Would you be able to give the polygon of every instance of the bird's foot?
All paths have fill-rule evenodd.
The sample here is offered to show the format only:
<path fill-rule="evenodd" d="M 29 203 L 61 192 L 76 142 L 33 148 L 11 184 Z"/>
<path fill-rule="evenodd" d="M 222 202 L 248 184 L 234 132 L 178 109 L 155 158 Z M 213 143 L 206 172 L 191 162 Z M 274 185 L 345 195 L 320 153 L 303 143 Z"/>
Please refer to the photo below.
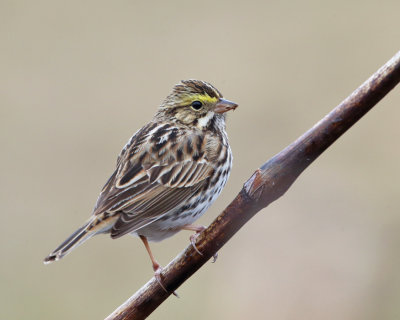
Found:
<path fill-rule="evenodd" d="M 196 252 L 202 256 L 203 254 L 198 249 L 196 245 L 196 240 L 200 234 L 200 233 L 206 229 L 206 227 L 202 226 L 196 226 L 196 228 L 192 228 L 191 230 L 195 231 L 195 234 L 192 234 L 190 237 L 190 241 L 192 245 Z M 212 263 L 215 263 L 218 257 L 218 253 L 213 254 L 213 258 Z"/>
<path fill-rule="evenodd" d="M 158 283 L 165 292 L 170 293 L 166 288 L 163 283 L 162 278 L 162 274 L 163 268 L 159 265 L 153 265 L 154 273 L 155 271 L 154 276 L 155 278 Z M 178 298 L 179 298 L 179 295 L 174 291 L 171 293 Z"/>

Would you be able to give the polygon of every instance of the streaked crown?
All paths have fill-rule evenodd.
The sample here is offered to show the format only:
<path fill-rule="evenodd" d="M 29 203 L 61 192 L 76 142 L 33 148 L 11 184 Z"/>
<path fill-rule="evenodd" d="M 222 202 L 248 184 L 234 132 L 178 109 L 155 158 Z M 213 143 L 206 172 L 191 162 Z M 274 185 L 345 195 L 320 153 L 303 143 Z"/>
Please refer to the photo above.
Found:
<path fill-rule="evenodd" d="M 192 80 L 182 80 L 180 84 L 175 85 L 172 91 L 166 98 L 160 107 L 164 107 L 168 108 L 189 105 L 194 101 L 198 100 L 204 103 L 209 104 L 216 103 L 219 99 L 223 97 L 221 93 L 213 86 L 205 81 L 196 80 L 190 79 Z"/>

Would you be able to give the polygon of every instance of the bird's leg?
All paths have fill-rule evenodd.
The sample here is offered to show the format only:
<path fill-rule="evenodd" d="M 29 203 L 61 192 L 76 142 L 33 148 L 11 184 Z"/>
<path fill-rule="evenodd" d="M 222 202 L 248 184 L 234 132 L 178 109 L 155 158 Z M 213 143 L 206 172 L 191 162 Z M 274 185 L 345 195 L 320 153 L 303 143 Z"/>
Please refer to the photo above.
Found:
<path fill-rule="evenodd" d="M 196 246 L 196 240 L 200 233 L 206 229 L 207 228 L 203 226 L 191 225 L 193 224 L 189 224 L 184 226 L 180 229 L 185 230 L 194 231 L 195 233 L 190 236 L 190 241 L 196 252 L 197 252 L 201 255 L 203 255 L 198 249 Z M 218 253 L 216 253 L 213 255 L 213 259 L 212 263 L 214 263 L 217 259 L 218 257 Z"/>
<path fill-rule="evenodd" d="M 168 293 L 168 291 L 162 283 L 161 272 L 162 272 L 162 268 L 158 262 L 155 259 L 150 248 L 147 238 L 145 236 L 139 235 L 139 236 L 143 243 L 148 253 L 151 260 L 153 269 L 155 273 L 154 275 L 156 280 L 163 289 L 164 291 Z M 177 293 L 175 291 L 173 292 L 172 293 L 177 297 L 178 297 Z"/>

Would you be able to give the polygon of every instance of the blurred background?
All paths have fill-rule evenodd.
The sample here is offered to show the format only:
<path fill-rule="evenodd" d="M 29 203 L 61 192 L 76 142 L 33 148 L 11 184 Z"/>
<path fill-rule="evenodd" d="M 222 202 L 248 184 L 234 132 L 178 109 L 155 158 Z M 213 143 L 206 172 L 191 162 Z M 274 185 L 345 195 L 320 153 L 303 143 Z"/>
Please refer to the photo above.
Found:
<path fill-rule="evenodd" d="M 3 221 L 0 225 L 0 319 L 103 319 L 145 283 L 153 274 L 148 256 L 141 242 L 129 236 L 113 241 L 103 235 L 89 241 L 60 262 L 44 266 L 41 260 L 89 217 L 101 187 L 113 171 L 118 153 L 132 134 L 152 117 L 160 103 L 178 80 L 192 78 L 210 81 L 229 99 L 239 103 L 239 109 L 229 115 L 227 128 L 235 159 L 231 178 L 221 196 L 199 223 L 208 225 L 234 197 L 256 168 L 311 127 L 399 50 L 400 28 L 399 17 L 400 1 L 342 1 L 250 1 L 239 3 L 228 1 L 167 1 L 0 1 L 0 137 L 2 145 L 0 191 Z M 178 290 L 181 299 L 171 297 L 151 315 L 150 319 L 241 319 L 245 318 L 286 319 L 398 319 L 400 315 L 400 240 L 399 149 L 400 87 L 397 87 L 302 174 L 286 195 L 259 213 L 221 250 L 216 264 L 208 263 Z M 184 232 L 152 247 L 160 263 L 165 265 L 189 244 L 189 232 Z"/>

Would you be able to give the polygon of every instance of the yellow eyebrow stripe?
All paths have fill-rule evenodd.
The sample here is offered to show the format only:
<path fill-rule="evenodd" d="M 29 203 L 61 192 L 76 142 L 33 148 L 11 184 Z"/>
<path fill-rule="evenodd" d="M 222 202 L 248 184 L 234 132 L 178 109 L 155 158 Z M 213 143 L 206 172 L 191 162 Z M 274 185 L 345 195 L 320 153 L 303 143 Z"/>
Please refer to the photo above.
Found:
<path fill-rule="evenodd" d="M 205 103 L 211 103 L 209 104 L 216 103 L 218 100 L 218 98 L 214 97 L 210 97 L 209 95 L 199 94 L 192 94 L 185 97 L 186 98 L 182 101 L 186 104 L 191 104 L 192 102 L 197 100 L 202 102 Z"/>

